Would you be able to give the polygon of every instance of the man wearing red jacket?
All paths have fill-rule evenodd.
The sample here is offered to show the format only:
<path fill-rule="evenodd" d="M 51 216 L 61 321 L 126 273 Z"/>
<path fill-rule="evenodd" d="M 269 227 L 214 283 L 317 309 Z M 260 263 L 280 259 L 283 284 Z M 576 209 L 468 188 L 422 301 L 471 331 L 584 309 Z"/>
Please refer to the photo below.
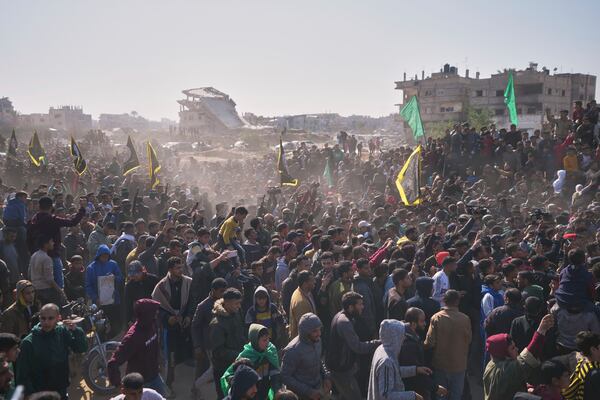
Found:
<path fill-rule="evenodd" d="M 119 368 L 122 364 L 127 363 L 126 374 L 134 372 L 140 373 L 144 379 L 144 387 L 153 389 L 165 397 L 166 388 L 163 380 L 159 373 L 159 342 L 157 324 L 157 317 L 160 303 L 151 299 L 139 299 L 134 306 L 136 321 L 128 330 L 116 351 L 108 363 L 108 373 L 111 384 L 119 387 L 121 380 Z"/>

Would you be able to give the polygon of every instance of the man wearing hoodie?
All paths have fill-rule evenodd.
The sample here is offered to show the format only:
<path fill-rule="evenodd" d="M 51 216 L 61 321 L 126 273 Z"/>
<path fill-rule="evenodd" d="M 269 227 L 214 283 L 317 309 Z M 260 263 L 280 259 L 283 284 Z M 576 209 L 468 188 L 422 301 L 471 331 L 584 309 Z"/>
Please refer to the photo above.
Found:
<path fill-rule="evenodd" d="M 425 330 L 427 330 L 431 317 L 440 310 L 440 303 L 432 298 L 434 279 L 424 276 L 422 277 L 418 277 L 415 282 L 416 292 L 415 296 L 407 300 L 408 307 L 415 307 L 421 309 L 425 314 L 426 326 Z"/>
<path fill-rule="evenodd" d="M 260 378 L 257 387 L 257 392 L 255 398 L 261 400 L 272 399 L 277 392 L 281 387 L 280 367 L 277 349 L 273 343 L 269 341 L 269 331 L 265 326 L 258 324 L 251 324 L 248 333 L 249 343 L 245 344 L 237 359 L 247 359 Z M 221 378 L 220 382 L 223 393 L 229 393 L 231 376 L 234 376 L 234 364 L 232 364 Z"/>
<path fill-rule="evenodd" d="M 319 318 L 313 313 L 307 313 L 300 318 L 299 325 L 299 334 L 286 347 L 283 351 L 282 359 L 281 372 L 282 380 L 285 385 L 302 399 L 318 400 L 328 398 L 331 390 L 331 382 L 329 378 L 329 373 L 321 359 L 321 332 L 322 324 Z"/>
<path fill-rule="evenodd" d="M 160 303 L 151 299 L 140 299 L 135 304 L 134 309 L 136 320 L 126 333 L 117 349 L 109 361 L 107 367 L 110 380 L 113 385 L 119 386 L 121 379 L 119 367 L 127 362 L 126 373 L 140 373 L 143 377 L 145 387 L 153 389 L 164 396 L 166 391 L 164 383 L 159 373 L 159 353 L 160 349 L 158 336 L 157 319 Z"/>
<path fill-rule="evenodd" d="M 95 260 L 86 268 L 86 294 L 91 301 L 102 308 L 111 323 L 111 328 L 108 336 L 112 337 L 120 331 L 121 317 L 119 290 L 118 289 L 123 282 L 123 277 L 119 268 L 116 262 L 110 259 L 110 249 L 105 245 L 100 245 L 96 253 Z M 114 278 L 106 278 L 111 276 Z"/>
<path fill-rule="evenodd" d="M 47 197 L 41 197 L 38 203 L 39 210 L 28 223 L 27 228 L 27 241 L 30 253 L 34 253 L 38 248 L 37 244 L 40 237 L 52 237 L 54 244 L 53 248 L 48 253 L 53 261 L 54 278 L 59 287 L 64 288 L 63 267 L 60 254 L 62 243 L 61 228 L 74 226 L 78 224 L 84 216 L 86 212 L 85 208 L 87 203 L 86 198 L 81 198 L 79 204 L 80 208 L 77 214 L 73 217 L 69 219 L 59 217 L 53 214 L 53 202 L 51 198 Z"/>
<path fill-rule="evenodd" d="M 285 322 L 283 317 L 278 310 L 275 304 L 272 303 L 268 290 L 262 286 L 258 286 L 254 292 L 254 299 L 253 306 L 250 307 L 246 313 L 245 320 L 246 325 L 249 326 L 252 324 L 260 324 L 268 329 L 271 340 L 278 348 L 287 342 L 287 335 L 285 331 Z"/>
<path fill-rule="evenodd" d="M 26 240 L 27 238 L 27 230 L 26 226 L 28 217 L 27 210 L 27 198 L 28 196 L 26 192 L 21 191 L 15 193 L 14 197 L 9 196 L 9 199 L 3 213 L 3 221 L 5 226 L 15 229 L 16 235 L 16 240 L 15 244 L 19 260 L 19 264 L 20 272 L 25 274 L 28 260 L 28 253 Z"/>
<path fill-rule="evenodd" d="M 19 339 L 28 334 L 32 327 L 33 323 L 33 317 L 38 311 L 38 303 L 35 297 L 35 290 L 31 282 L 26 280 L 22 280 L 16 283 L 16 301 L 4 312 L 0 318 L 0 325 L 3 332 L 14 333 Z"/>
<path fill-rule="evenodd" d="M 406 391 L 404 385 L 402 377 L 412 377 L 418 374 L 423 374 L 427 375 L 431 374 L 431 370 L 425 367 L 409 366 L 400 366 L 398 360 L 399 356 L 405 336 L 405 324 L 399 321 L 390 319 L 382 321 L 380 326 L 379 335 L 382 344 L 376 349 L 372 360 L 369 378 L 368 393 L 367 400 L 386 400 L 390 399 L 399 400 L 423 400 L 422 396 L 413 391 Z"/>
<path fill-rule="evenodd" d="M 365 342 L 360 340 L 355 330 L 354 325 L 356 318 L 360 316 L 364 308 L 362 296 L 355 292 L 348 292 L 343 295 L 341 302 L 343 309 L 334 316 L 331 325 L 331 332 L 329 340 L 329 348 L 326 355 L 326 363 L 331 372 L 331 376 L 337 390 L 345 400 L 361 400 L 361 394 L 360 388 L 356 379 L 358 355 L 370 355 L 380 343 L 379 339 Z"/>
<path fill-rule="evenodd" d="M 28 396 L 36 392 L 48 390 L 58 392 L 63 399 L 67 399 L 67 390 L 69 386 L 69 352 L 84 353 L 87 349 L 87 342 L 84 331 L 71 322 L 65 322 L 58 324 L 60 316 L 58 306 L 50 303 L 43 306 L 40 312 L 40 323 L 34 327 L 29 335 L 21 341 L 21 351 L 17 362 L 16 385 L 23 385 L 25 393 Z"/>
<path fill-rule="evenodd" d="M 251 368 L 245 365 L 240 365 L 235 371 L 235 373 L 231 382 L 231 389 L 229 394 L 223 399 L 228 400 L 250 400 L 256 397 L 257 391 L 257 384 L 260 378 L 258 374 Z"/>

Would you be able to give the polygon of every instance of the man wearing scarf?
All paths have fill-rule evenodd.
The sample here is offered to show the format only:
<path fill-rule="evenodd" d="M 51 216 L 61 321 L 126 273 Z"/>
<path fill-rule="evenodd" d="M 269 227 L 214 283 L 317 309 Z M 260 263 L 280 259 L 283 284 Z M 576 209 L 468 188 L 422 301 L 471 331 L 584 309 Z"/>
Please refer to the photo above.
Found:
<path fill-rule="evenodd" d="M 248 333 L 249 343 L 245 344 L 243 349 L 238 356 L 236 360 L 247 359 L 251 362 L 251 367 L 257 372 L 260 377 L 257 387 L 258 391 L 255 397 L 258 400 L 273 399 L 275 393 L 281 388 L 280 367 L 279 359 L 276 346 L 269 341 L 269 331 L 265 326 L 253 323 L 250 326 Z M 228 393 L 230 388 L 231 380 L 234 374 L 234 364 L 232 364 L 221 378 L 221 387 L 224 394 Z"/>
<path fill-rule="evenodd" d="M 166 383 L 170 388 L 174 380 L 175 366 L 185 360 L 192 352 L 190 332 L 191 318 L 194 312 L 191 308 L 190 295 L 190 290 L 192 279 L 183 274 L 183 260 L 178 257 L 172 257 L 167 261 L 168 273 L 156 286 L 152 294 L 152 298 L 160 303 L 160 312 L 159 316 L 162 326 L 163 341 L 167 360 L 167 376 Z"/>
<path fill-rule="evenodd" d="M 35 298 L 35 290 L 31 282 L 27 280 L 19 280 L 16 285 L 16 301 L 2 314 L 1 321 L 2 331 L 15 334 L 17 337 L 21 338 L 28 334 L 35 323 L 31 319 L 39 311 L 38 304 Z"/>

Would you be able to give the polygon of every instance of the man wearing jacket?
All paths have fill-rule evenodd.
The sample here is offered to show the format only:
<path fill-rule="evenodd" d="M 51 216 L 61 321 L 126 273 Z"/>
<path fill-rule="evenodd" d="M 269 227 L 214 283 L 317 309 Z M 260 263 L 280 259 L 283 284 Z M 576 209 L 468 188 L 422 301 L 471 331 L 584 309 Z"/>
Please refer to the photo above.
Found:
<path fill-rule="evenodd" d="M 360 316 L 364 308 L 362 296 L 355 292 L 347 292 L 342 297 L 342 304 L 343 310 L 337 313 L 332 320 L 328 351 L 326 355 L 326 362 L 327 366 L 331 372 L 331 378 L 342 398 L 346 400 L 359 400 L 362 398 L 360 388 L 356 380 L 355 376 L 358 369 L 356 365 L 359 354 L 365 355 L 372 354 L 380 343 L 379 339 L 366 342 L 362 342 L 355 331 L 353 323 L 356 317 Z"/>
<path fill-rule="evenodd" d="M 116 386 L 120 386 L 121 378 L 119 368 L 122 364 L 127 363 L 126 373 L 139 372 L 144 378 L 144 386 L 155 390 L 162 395 L 165 396 L 165 385 L 159 373 L 159 344 L 157 324 L 157 319 L 160 303 L 151 299 L 140 299 L 135 303 L 134 310 L 136 317 L 136 321 L 129 329 L 123 338 L 119 346 L 108 363 L 108 372 L 111 383 Z"/>
<path fill-rule="evenodd" d="M 53 202 L 51 198 L 47 197 L 41 197 L 38 202 L 39 210 L 28 223 L 27 228 L 27 241 L 30 253 L 34 253 L 38 249 L 37 244 L 40 237 L 52 237 L 55 246 L 47 253 L 53 261 L 54 278 L 59 287 L 64 288 L 63 267 L 60 254 L 62 244 L 61 227 L 73 227 L 78 224 L 84 216 L 86 212 L 85 207 L 88 201 L 84 199 L 80 199 L 80 208 L 77 214 L 70 219 L 58 217 L 53 214 Z"/>
<path fill-rule="evenodd" d="M 21 351 L 17 362 L 16 385 L 23 385 L 27 396 L 40 391 L 57 391 L 63 399 L 67 399 L 67 390 L 69 386 L 69 353 L 72 351 L 76 353 L 84 353 L 87 349 L 87 342 L 84 331 L 71 322 L 64 322 L 59 325 L 59 308 L 55 304 L 49 303 L 42 307 L 40 314 L 40 323 L 33 328 L 31 332 L 21 343 Z"/>
<path fill-rule="evenodd" d="M 460 301 L 460 294 L 455 290 L 450 289 L 445 292 L 443 298 L 445 307 L 433 316 L 427 334 L 424 345 L 426 349 L 433 349 L 432 365 L 434 370 L 434 380 L 436 384 L 446 387 L 449 392 L 448 400 L 460 400 L 463 393 L 465 374 L 470 343 L 472 338 L 471 322 L 468 316 L 460 312 L 458 308 Z"/>
<path fill-rule="evenodd" d="M 38 311 L 38 303 L 35 297 L 35 290 L 31 282 L 26 280 L 22 280 L 16 283 L 16 298 L 14 303 L 4 312 L 0 318 L 0 324 L 2 331 L 12 333 L 21 338 L 28 334 L 33 324 L 32 318 Z"/>
<path fill-rule="evenodd" d="M 320 399 L 328 398 L 331 390 L 331 383 L 328 371 L 321 360 L 321 332 L 322 324 L 319 318 L 313 313 L 307 313 L 300 318 L 299 325 L 299 334 L 288 345 L 283 351 L 281 370 L 282 382 L 301 399 L 319 400 Z"/>

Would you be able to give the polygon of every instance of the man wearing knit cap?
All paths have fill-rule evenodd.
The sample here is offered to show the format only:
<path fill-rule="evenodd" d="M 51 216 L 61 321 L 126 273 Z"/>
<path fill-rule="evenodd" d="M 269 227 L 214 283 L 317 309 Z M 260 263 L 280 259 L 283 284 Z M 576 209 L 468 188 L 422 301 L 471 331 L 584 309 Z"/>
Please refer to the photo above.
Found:
<path fill-rule="evenodd" d="M 485 400 L 497 400 L 512 399 L 516 392 L 527 391 L 527 384 L 535 370 L 539 368 L 546 332 L 555 324 L 552 315 L 548 314 L 542 320 L 529 345 L 519 354 L 516 346 L 510 335 L 504 333 L 491 336 L 486 340 L 486 350 L 492 358 L 485 368 L 483 379 Z"/>
<path fill-rule="evenodd" d="M 257 384 L 260 378 L 258 374 L 251 368 L 245 365 L 240 365 L 236 370 L 232 380 L 230 392 L 224 399 L 227 400 L 249 400 L 254 398 L 257 392 Z"/>

